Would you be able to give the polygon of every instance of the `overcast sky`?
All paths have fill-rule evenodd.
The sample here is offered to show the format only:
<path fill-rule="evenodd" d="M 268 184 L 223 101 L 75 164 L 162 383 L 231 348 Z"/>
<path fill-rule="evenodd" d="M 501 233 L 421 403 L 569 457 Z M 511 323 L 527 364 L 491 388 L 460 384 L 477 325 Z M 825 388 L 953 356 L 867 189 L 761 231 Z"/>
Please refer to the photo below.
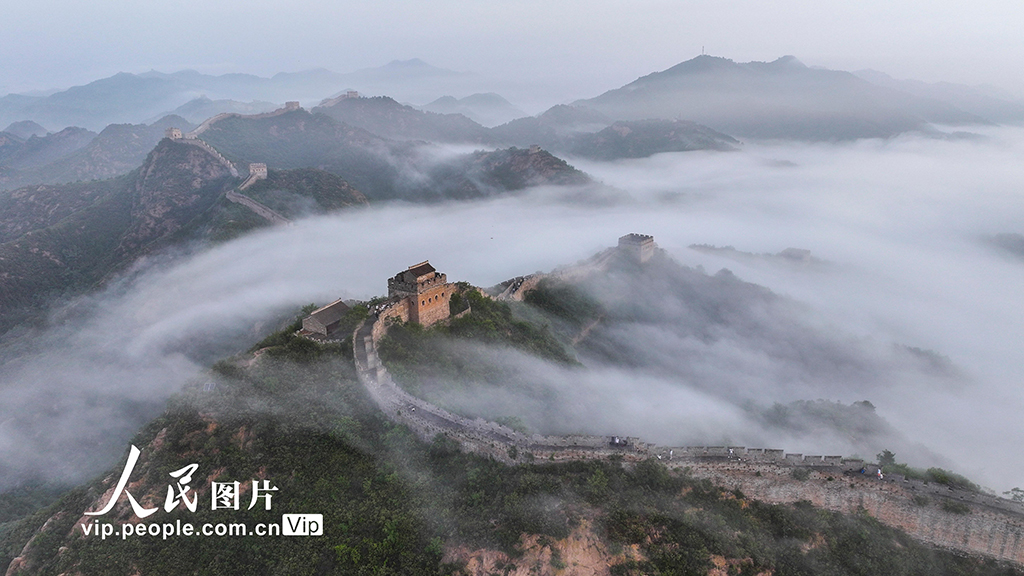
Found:
<path fill-rule="evenodd" d="M 0 93 L 71 86 L 123 71 L 194 69 L 209 73 L 246 72 L 262 75 L 320 67 L 343 72 L 416 57 L 440 67 L 513 78 L 584 98 L 695 56 L 704 45 L 709 53 L 740 61 L 771 60 L 790 53 L 808 64 L 848 70 L 874 68 L 901 78 L 993 84 L 1024 96 L 1024 4 L 1017 0 L 981 0 L 971 3 L 942 0 L 823 2 L 819 0 L 785 0 L 770 2 L 731 0 L 601 2 L 518 0 L 490 2 L 464 0 L 349 2 L 310 0 L 298 3 L 279 0 L 177 0 L 162 3 L 119 0 L 4 0 L 0 25 Z"/>

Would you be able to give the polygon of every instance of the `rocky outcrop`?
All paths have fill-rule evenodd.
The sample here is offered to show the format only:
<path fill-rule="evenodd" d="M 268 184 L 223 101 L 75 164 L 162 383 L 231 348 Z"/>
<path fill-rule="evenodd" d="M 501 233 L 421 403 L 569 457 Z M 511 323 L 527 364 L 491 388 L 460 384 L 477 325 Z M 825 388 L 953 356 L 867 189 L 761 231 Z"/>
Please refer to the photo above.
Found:
<path fill-rule="evenodd" d="M 477 152 L 468 159 L 467 171 L 470 175 L 495 188 L 506 190 L 518 190 L 533 186 L 548 185 L 584 185 L 593 183 L 590 177 L 573 167 L 563 160 L 538 147 L 524 149 L 512 148 L 490 152 Z"/>
<path fill-rule="evenodd" d="M 613 554 L 590 519 L 582 519 L 566 538 L 554 540 L 533 535 L 523 535 L 518 545 L 521 554 L 513 558 L 502 552 L 490 549 L 473 549 L 463 546 L 453 546 L 445 550 L 444 561 L 464 564 L 464 571 L 471 576 L 488 576 L 492 574 L 503 574 L 507 576 L 606 576 L 611 574 L 611 567 L 631 560 L 642 561 L 644 558 L 637 545 L 620 546 L 621 551 Z"/>
<path fill-rule="evenodd" d="M 186 223 L 213 205 L 235 182 L 229 168 L 203 148 L 165 139 L 149 155 L 134 184 L 131 214 L 131 224 L 124 233 L 116 253 L 123 254 L 135 251 L 157 239 L 180 230 Z"/>
<path fill-rule="evenodd" d="M 940 485 L 909 481 L 896 475 L 879 480 L 874 474 L 862 474 L 856 470 L 828 467 L 807 470 L 806 480 L 796 479 L 791 466 L 763 462 L 756 463 L 736 458 L 690 462 L 672 462 L 671 466 L 688 469 L 695 477 L 708 479 L 719 485 L 740 490 L 748 497 L 771 503 L 790 503 L 808 501 L 821 508 L 848 513 L 867 513 L 888 526 L 900 529 L 921 540 L 944 548 L 991 557 L 1024 565 L 1024 506 L 1007 500 L 963 491 L 956 491 Z"/>

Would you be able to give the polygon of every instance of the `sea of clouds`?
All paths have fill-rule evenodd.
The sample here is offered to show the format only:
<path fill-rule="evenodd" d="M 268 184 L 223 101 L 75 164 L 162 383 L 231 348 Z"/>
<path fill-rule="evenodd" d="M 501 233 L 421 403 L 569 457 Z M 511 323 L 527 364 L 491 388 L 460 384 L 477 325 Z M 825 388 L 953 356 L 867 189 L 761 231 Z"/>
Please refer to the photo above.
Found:
<path fill-rule="evenodd" d="M 800 325 L 869 350 L 904 345 L 944 355 L 959 375 L 955 383 L 913 375 L 882 379 L 865 388 L 843 380 L 741 391 L 765 403 L 820 398 L 845 402 L 869 400 L 910 446 L 923 445 L 922 452 L 897 454 L 917 465 L 948 465 L 1000 491 L 1024 483 L 1024 462 L 1015 451 L 1024 441 L 1024 390 L 1020 385 L 1024 355 L 1024 260 L 989 241 L 997 233 L 1024 233 L 1024 129 L 989 129 L 982 138 L 946 140 L 916 137 L 831 144 L 748 143 L 735 153 L 673 153 L 610 163 L 572 162 L 611 188 L 599 192 L 544 187 L 496 199 L 428 206 L 397 203 L 347 211 L 262 231 L 207 250 L 151 257 L 102 291 L 54 312 L 50 329 L 9 334 L 0 354 L 0 482 L 32 473 L 76 481 L 114 465 L 133 432 L 182 386 L 201 376 L 215 357 L 242 351 L 302 304 L 345 298 L 365 299 L 386 292 L 386 277 L 427 258 L 450 279 L 487 287 L 512 277 L 585 259 L 629 231 L 650 234 L 679 263 L 715 272 L 726 267 L 740 278 L 766 287 L 803 308 Z M 605 371 L 584 379 L 574 411 L 620 402 L 621 410 L 602 410 L 601 420 L 630 435 L 630 423 L 643 422 L 637 433 L 653 434 L 686 421 L 698 440 L 716 440 L 723 429 L 748 443 L 755 431 L 728 396 L 645 374 Z M 740 253 L 773 254 L 790 247 L 810 250 L 816 261 L 804 266 L 777 258 L 737 257 L 738 252 L 693 251 L 691 244 L 734 246 Z M 811 453 L 795 436 L 767 438 L 789 451 Z M 746 370 L 756 349 L 751 340 L 735 350 Z M 729 369 L 720 356 L 709 359 L 707 374 Z M 782 381 L 769 360 L 764 369 L 775 383 Z M 615 393 L 630 384 L 628 405 Z"/>

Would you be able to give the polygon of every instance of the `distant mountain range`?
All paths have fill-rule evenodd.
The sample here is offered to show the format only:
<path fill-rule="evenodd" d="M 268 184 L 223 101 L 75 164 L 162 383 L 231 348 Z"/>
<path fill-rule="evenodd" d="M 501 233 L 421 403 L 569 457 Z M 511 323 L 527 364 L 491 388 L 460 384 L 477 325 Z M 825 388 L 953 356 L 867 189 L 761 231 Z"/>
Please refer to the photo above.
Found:
<path fill-rule="evenodd" d="M 936 133 L 933 125 L 976 125 L 1024 122 L 1024 102 L 992 88 L 893 79 L 883 73 L 867 70 L 855 73 L 809 68 L 790 55 L 771 62 L 738 63 L 721 57 L 699 56 L 592 98 L 575 101 L 574 107 L 605 118 L 589 131 L 604 129 L 614 122 L 657 119 L 691 121 L 719 132 L 741 137 L 828 140 L 890 136 L 911 131 Z M 277 74 L 269 79 L 247 74 L 208 75 L 189 70 L 172 73 L 121 74 L 50 94 L 28 95 L 11 94 L 0 98 L 0 125 L 13 124 L 8 132 L 22 139 L 71 126 L 97 132 L 114 123 L 151 123 L 172 113 L 194 124 L 222 112 L 252 114 L 273 110 L 286 101 L 298 101 L 308 107 L 356 90 L 363 95 L 386 95 L 396 102 L 427 102 L 417 110 L 440 115 L 425 123 L 421 118 L 407 126 L 391 126 L 386 117 L 377 121 L 376 132 L 383 136 L 483 143 L 553 143 L 549 122 L 529 120 L 510 128 L 502 126 L 526 116 L 523 111 L 497 93 L 480 91 L 488 82 L 478 75 L 438 68 L 415 58 L 342 74 L 323 69 Z M 570 152 L 573 146 L 561 142 L 563 134 L 558 139 L 562 149 Z M 538 128 L 533 134 L 524 132 L 531 122 Z M 515 133 L 534 142 L 508 138 Z M 427 125 L 442 121 L 448 128 Z M 486 128 L 500 128 L 489 136 Z M 449 94 L 471 94 L 460 99 Z"/>
<path fill-rule="evenodd" d="M 388 97 L 344 98 L 328 101 L 313 109 L 313 113 L 322 113 L 344 123 L 390 139 L 437 142 L 468 143 L 492 146 L 540 146 L 557 153 L 599 160 L 645 157 L 662 152 L 698 150 L 731 150 L 740 143 L 731 137 L 694 122 L 658 119 L 615 122 L 603 114 L 587 108 L 559 105 L 536 117 L 524 117 L 489 129 L 460 114 L 444 114 L 419 110 L 399 103 Z"/>
<path fill-rule="evenodd" d="M 945 82 L 930 83 L 914 80 L 897 80 L 882 72 L 871 70 L 860 70 L 852 73 L 858 77 L 877 85 L 897 90 L 921 97 L 949 103 L 967 112 L 998 123 L 1017 123 L 1024 122 L 1024 102 L 1016 101 L 1013 96 L 993 87 L 977 87 Z"/>
<path fill-rule="evenodd" d="M 428 102 L 445 93 L 473 93 L 481 89 L 481 80 L 475 75 L 434 67 L 417 58 L 344 74 L 321 69 L 290 73 L 279 73 L 269 79 L 247 74 L 208 75 L 189 70 L 167 74 L 155 71 L 139 74 L 122 73 L 46 96 L 8 95 L 0 98 L 0 126 L 18 121 L 31 120 L 51 129 L 69 126 L 78 126 L 97 131 L 112 123 L 140 123 L 161 117 L 198 98 L 247 102 L 263 100 L 278 103 L 287 101 L 318 102 L 327 96 L 353 89 L 370 94 L 388 94 L 403 100 Z M 259 107 L 267 102 L 254 102 Z M 193 119 L 185 110 L 184 117 Z M 222 109 L 217 112 L 236 110 Z"/>
<path fill-rule="evenodd" d="M 945 100 L 936 99 L 936 91 L 927 97 L 876 84 L 848 72 L 809 68 L 790 55 L 771 62 L 738 63 L 722 57 L 700 56 L 662 71 L 650 74 L 594 98 L 577 101 L 576 105 L 592 108 L 612 118 L 627 120 L 654 118 L 690 120 L 733 135 L 750 138 L 824 140 L 887 137 L 910 131 L 933 131 L 931 124 L 969 125 L 990 124 L 991 120 L 976 113 L 968 112 Z"/>
<path fill-rule="evenodd" d="M 526 113 L 498 94 L 492 93 L 478 93 L 459 99 L 452 96 L 444 96 L 419 108 L 425 111 L 444 114 L 461 114 L 486 127 L 493 127 L 528 115 Z"/>
<path fill-rule="evenodd" d="M 598 186 L 585 174 L 547 151 L 515 147 L 451 156 L 430 143 L 390 140 L 326 116 L 295 109 L 255 116 L 228 116 L 210 124 L 200 140 L 163 138 L 164 130 L 172 125 L 189 128 L 181 117 L 168 117 L 153 125 L 111 125 L 98 135 L 77 128 L 26 140 L 0 132 L 0 151 L 14 146 L 13 157 L 38 158 L 81 138 L 87 142 L 58 163 L 42 167 L 55 172 L 63 169 L 76 183 L 31 185 L 0 193 L 0 332 L 28 318 L 57 296 L 75 294 L 93 287 L 147 252 L 174 243 L 199 246 L 236 236 L 270 224 L 259 214 L 240 206 L 227 194 L 243 182 L 237 174 L 253 161 L 270 164 L 269 177 L 244 190 L 249 197 L 289 219 L 380 201 L 432 202 L 481 198 L 541 185 Z M 114 178 L 98 179 L 102 170 L 124 174 Z M 80 169 L 90 176 L 74 178 Z M 210 153 L 210 144 L 223 156 Z M 0 162 L 0 178 L 6 177 Z"/>
<path fill-rule="evenodd" d="M 390 96 L 351 97 L 351 88 L 411 94 L 421 89 L 436 95 L 477 81 L 473 75 L 438 68 L 414 59 L 343 75 L 321 69 L 264 78 L 246 74 L 206 75 L 195 72 L 122 74 L 47 95 L 10 95 L 0 98 L 0 125 L 9 124 L 0 135 L 0 190 L 35 184 L 53 184 L 118 176 L 137 167 L 170 126 L 187 129 L 221 113 L 252 116 L 280 108 L 276 100 L 321 103 L 311 109 L 381 141 L 470 144 L 489 148 L 538 146 L 559 155 L 600 160 L 648 156 L 662 152 L 697 150 L 730 150 L 741 144 L 733 137 L 830 141 L 870 137 L 885 138 L 908 132 L 942 136 L 936 125 L 982 125 L 1024 122 L 1024 104 L 993 88 L 897 80 L 877 71 L 846 72 L 808 68 L 791 56 L 774 61 L 739 63 L 720 57 L 700 56 L 573 105 L 558 105 L 537 116 L 520 116 L 523 111 L 496 93 L 475 93 L 465 97 L 443 96 L 417 108 Z M 385 173 L 396 168 L 373 157 L 363 164 L 359 155 L 345 157 L 350 170 Z M 265 151 L 273 167 L 304 167 L 304 155 L 281 164 L 273 159 L 292 152 Z M 323 134 L 322 150 L 333 150 L 344 145 Z M 240 143 L 228 140 L 221 143 L 230 151 Z"/>
<path fill-rule="evenodd" d="M 164 136 L 167 127 L 191 128 L 192 124 L 178 116 L 167 116 L 151 124 L 110 124 L 98 134 L 82 128 L 69 127 L 59 132 L 39 136 L 35 132 L 27 138 L 21 138 L 15 132 L 0 132 L 0 190 L 11 189 L 33 184 L 55 184 L 109 178 L 127 173 L 140 166 L 148 154 Z M 32 127 L 21 123 L 17 123 L 26 130 Z"/>

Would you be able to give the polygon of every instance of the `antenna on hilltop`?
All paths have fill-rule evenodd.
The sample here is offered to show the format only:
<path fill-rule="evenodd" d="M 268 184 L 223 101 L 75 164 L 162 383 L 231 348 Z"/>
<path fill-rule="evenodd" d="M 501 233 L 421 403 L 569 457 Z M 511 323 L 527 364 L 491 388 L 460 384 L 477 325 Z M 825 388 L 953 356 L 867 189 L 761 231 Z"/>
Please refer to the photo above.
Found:
<path fill-rule="evenodd" d="M 702 47 L 702 54 L 701 54 L 702 56 L 705 55 L 705 50 L 703 44 Z"/>

